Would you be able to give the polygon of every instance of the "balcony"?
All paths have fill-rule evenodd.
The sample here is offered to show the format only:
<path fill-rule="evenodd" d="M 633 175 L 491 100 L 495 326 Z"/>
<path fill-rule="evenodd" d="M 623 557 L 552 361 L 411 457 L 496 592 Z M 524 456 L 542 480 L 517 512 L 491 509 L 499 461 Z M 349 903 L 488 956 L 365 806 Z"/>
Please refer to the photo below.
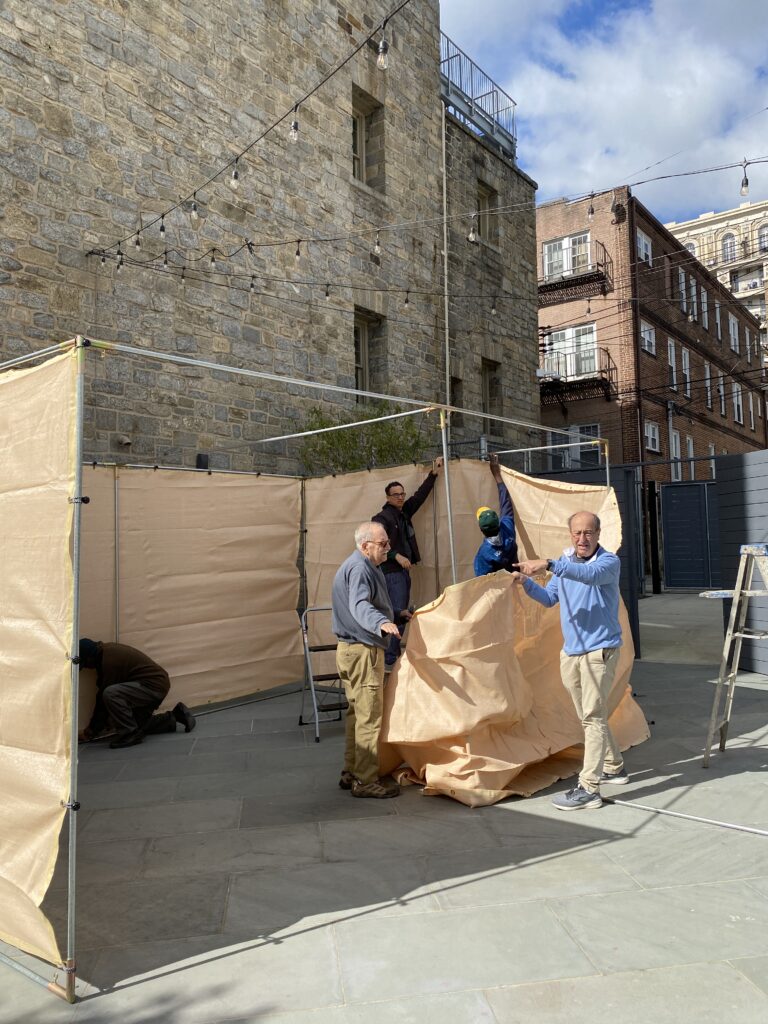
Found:
<path fill-rule="evenodd" d="M 617 370 L 609 351 L 605 348 L 588 347 L 548 350 L 544 340 L 541 345 L 540 368 L 537 373 L 540 384 L 540 400 L 542 406 L 559 405 L 564 408 L 566 402 L 595 398 L 609 399 L 616 394 Z"/>
<path fill-rule="evenodd" d="M 516 160 L 515 102 L 441 31 L 441 53 L 440 66 L 441 94 L 447 109 L 455 118 L 513 162 Z"/>
<path fill-rule="evenodd" d="M 538 281 L 539 308 L 542 308 L 599 294 L 605 294 L 613 288 L 613 262 L 604 245 L 596 240 L 592 240 L 585 251 L 572 260 L 572 265 L 554 272 L 545 270 L 544 276 Z"/>

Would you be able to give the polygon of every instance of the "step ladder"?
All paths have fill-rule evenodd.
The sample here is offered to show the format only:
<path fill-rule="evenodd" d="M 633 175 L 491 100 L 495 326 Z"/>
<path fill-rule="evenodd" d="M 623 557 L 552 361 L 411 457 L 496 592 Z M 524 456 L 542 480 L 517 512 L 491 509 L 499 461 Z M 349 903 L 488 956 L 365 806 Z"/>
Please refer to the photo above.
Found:
<path fill-rule="evenodd" d="M 305 664 L 305 673 L 299 722 L 300 726 L 313 725 L 315 732 L 315 742 L 320 742 L 320 722 L 340 721 L 348 706 L 341 680 L 335 668 L 333 672 L 315 672 L 313 665 L 313 655 L 335 651 L 337 647 L 337 643 L 311 643 L 309 618 L 317 613 L 326 613 L 331 611 L 331 606 L 310 606 L 305 609 L 301 616 L 301 625 Z M 309 703 L 308 714 L 305 716 L 305 708 Z"/>
<path fill-rule="evenodd" d="M 700 597 L 718 599 L 733 599 L 716 687 L 703 761 L 703 767 L 708 767 L 715 734 L 719 732 L 719 750 L 725 750 L 743 639 L 756 640 L 768 640 L 768 630 L 755 630 L 745 627 L 750 597 L 768 598 L 768 544 L 745 544 L 740 547 L 740 561 L 734 590 L 720 590 L 701 593 Z M 751 589 L 756 566 L 764 583 L 764 589 Z"/>

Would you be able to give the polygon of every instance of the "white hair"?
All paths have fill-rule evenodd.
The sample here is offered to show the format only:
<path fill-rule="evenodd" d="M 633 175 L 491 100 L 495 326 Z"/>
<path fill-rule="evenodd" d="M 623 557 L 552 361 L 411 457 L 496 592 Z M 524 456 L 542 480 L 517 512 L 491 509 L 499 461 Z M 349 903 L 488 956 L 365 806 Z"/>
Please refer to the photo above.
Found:
<path fill-rule="evenodd" d="M 355 530 L 354 537 L 356 547 L 361 551 L 363 543 L 371 541 L 375 539 L 373 535 L 378 529 L 386 532 L 381 524 L 375 522 L 369 521 L 360 524 Z"/>

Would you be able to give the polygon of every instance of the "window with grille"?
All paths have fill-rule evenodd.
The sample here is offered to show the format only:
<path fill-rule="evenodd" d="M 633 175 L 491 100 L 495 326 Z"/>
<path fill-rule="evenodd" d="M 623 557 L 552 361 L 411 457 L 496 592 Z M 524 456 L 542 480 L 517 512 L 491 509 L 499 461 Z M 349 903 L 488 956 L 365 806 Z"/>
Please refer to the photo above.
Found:
<path fill-rule="evenodd" d="M 651 421 L 646 420 L 644 424 L 644 432 L 645 446 L 647 450 L 656 453 L 661 452 L 660 443 L 660 435 L 659 424 Z"/>
<path fill-rule="evenodd" d="M 583 232 L 578 234 L 548 241 L 543 244 L 543 270 L 545 279 L 563 276 L 567 276 L 585 271 L 590 267 L 590 232 Z"/>
<path fill-rule="evenodd" d="M 743 411 L 742 392 L 741 385 L 734 381 L 732 384 L 732 395 L 734 415 L 734 419 L 736 423 L 743 424 Z"/>
<path fill-rule="evenodd" d="M 736 237 L 731 233 L 726 233 L 721 240 L 721 251 L 723 261 L 728 262 L 734 260 L 736 257 Z"/>
<path fill-rule="evenodd" d="M 352 175 L 356 179 L 379 191 L 383 191 L 385 184 L 384 121 L 384 107 L 357 86 L 353 86 L 351 127 L 352 133 L 351 159 L 352 163 Z"/>
<path fill-rule="evenodd" d="M 641 346 L 644 351 L 655 355 L 656 350 L 655 327 L 642 319 L 640 323 Z"/>
<path fill-rule="evenodd" d="M 636 232 L 636 244 L 638 261 L 647 263 L 650 267 L 652 264 L 652 242 L 650 236 L 638 228 Z"/>

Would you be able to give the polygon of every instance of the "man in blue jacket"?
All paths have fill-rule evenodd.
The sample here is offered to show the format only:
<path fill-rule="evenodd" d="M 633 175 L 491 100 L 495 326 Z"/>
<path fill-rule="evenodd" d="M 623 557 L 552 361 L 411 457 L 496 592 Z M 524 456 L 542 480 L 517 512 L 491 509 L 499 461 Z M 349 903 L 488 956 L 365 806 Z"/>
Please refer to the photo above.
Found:
<path fill-rule="evenodd" d="M 478 509 L 476 515 L 484 539 L 474 559 L 474 576 L 486 575 L 502 569 L 511 571 L 517 563 L 518 555 L 513 507 L 507 487 L 503 481 L 497 455 L 491 454 L 489 458 L 489 467 L 497 485 L 499 500 L 500 515 L 490 508 L 484 506 Z"/>
<path fill-rule="evenodd" d="M 338 640 L 336 656 L 337 669 L 349 704 L 345 726 L 346 743 L 343 768 L 338 785 L 356 797 L 388 798 L 399 795 L 399 788 L 393 780 L 378 778 L 378 747 L 383 711 L 384 652 L 389 637 L 399 637 L 381 565 L 386 559 L 390 547 L 386 529 L 377 522 L 361 523 L 355 531 L 356 550 L 340 565 L 332 585 L 332 629 Z"/>
<path fill-rule="evenodd" d="M 568 523 L 573 545 L 557 560 L 545 559 L 523 561 L 513 575 L 529 596 L 547 608 L 559 603 L 564 645 L 560 657 L 561 678 L 573 701 L 584 730 L 584 761 L 577 786 L 553 799 L 553 804 L 560 810 L 592 809 L 601 807 L 600 784 L 625 784 L 628 780 L 621 754 L 609 728 L 607 703 L 618 663 L 622 634 L 618 616 L 620 559 L 599 545 L 600 519 L 591 512 L 581 511 L 571 516 Z M 530 577 L 547 570 L 553 574 L 544 588 Z"/>

